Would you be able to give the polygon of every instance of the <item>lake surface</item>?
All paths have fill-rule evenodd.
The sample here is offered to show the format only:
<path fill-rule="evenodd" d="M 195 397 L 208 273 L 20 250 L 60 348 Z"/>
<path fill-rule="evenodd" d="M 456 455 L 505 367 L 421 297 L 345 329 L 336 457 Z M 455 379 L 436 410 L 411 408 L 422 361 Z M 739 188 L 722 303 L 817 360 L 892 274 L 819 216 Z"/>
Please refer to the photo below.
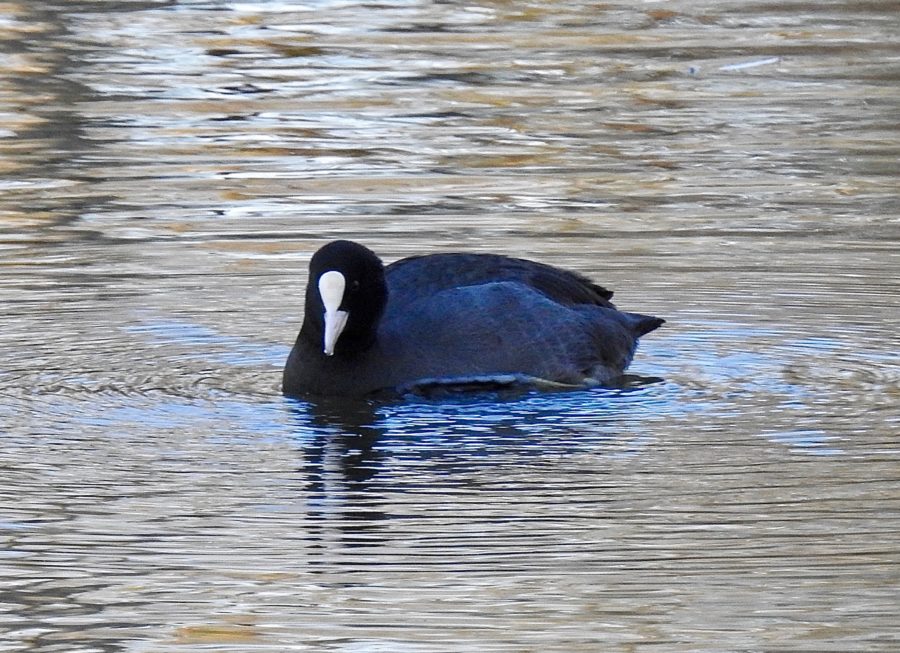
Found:
<path fill-rule="evenodd" d="M 306 2 L 11 1 L 0 4 L 0 534 L 0 650 L 14 652 L 318 651 L 722 653 L 900 651 L 900 312 L 900 14 L 896 2 L 688 3 L 337 1 Z M 389 261 L 414 253 L 455 250 L 506 252 L 572 268 L 615 290 L 619 307 L 666 317 L 666 327 L 645 338 L 630 371 L 649 379 L 628 389 L 367 403 L 289 401 L 280 396 L 280 371 L 301 322 L 307 260 L 318 246 L 338 236 L 361 240 Z"/>

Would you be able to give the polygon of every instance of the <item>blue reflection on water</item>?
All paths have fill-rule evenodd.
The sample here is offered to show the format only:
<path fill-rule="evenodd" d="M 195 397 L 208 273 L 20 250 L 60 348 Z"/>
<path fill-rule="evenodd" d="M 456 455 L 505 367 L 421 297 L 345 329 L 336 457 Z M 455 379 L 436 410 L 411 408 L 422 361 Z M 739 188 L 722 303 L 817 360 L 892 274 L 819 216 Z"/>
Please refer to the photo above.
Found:
<path fill-rule="evenodd" d="M 813 455 L 832 455 L 844 453 L 843 449 L 827 446 L 828 443 L 838 439 L 836 436 L 830 436 L 821 430 L 793 430 L 795 431 L 765 432 L 761 435 L 773 442 L 786 445 L 792 448 L 802 450 Z"/>
<path fill-rule="evenodd" d="M 657 417 L 657 409 L 668 401 L 665 386 L 628 390 L 597 390 L 547 393 L 527 392 L 512 396 L 495 393 L 465 395 L 434 400 L 416 398 L 387 402 L 374 402 L 338 400 L 288 400 L 298 435 L 325 433 L 348 435 L 375 430 L 380 444 L 387 450 L 401 452 L 413 444 L 420 449 L 440 450 L 450 446 L 455 452 L 486 450 L 499 446 L 516 448 L 586 446 L 617 441 L 621 453 L 622 437 L 628 438 L 628 450 L 643 448 L 640 423 Z"/>
<path fill-rule="evenodd" d="M 184 360 L 207 360 L 234 366 L 254 366 L 263 363 L 273 363 L 282 361 L 286 358 L 290 348 L 283 345 L 267 345 L 248 339 L 224 335 L 211 328 L 180 320 L 154 320 L 122 328 L 125 332 L 138 335 L 159 345 L 177 345 L 191 351 L 180 354 Z"/>

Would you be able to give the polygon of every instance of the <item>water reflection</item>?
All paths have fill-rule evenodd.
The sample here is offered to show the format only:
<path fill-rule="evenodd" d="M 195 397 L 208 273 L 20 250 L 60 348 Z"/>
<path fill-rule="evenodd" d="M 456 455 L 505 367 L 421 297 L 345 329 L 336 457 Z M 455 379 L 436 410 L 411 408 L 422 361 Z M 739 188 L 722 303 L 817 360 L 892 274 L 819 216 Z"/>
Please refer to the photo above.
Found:
<path fill-rule="evenodd" d="M 460 397 L 453 401 L 426 401 L 420 398 L 409 398 L 392 402 L 338 399 L 287 400 L 292 414 L 293 437 L 301 449 L 309 485 L 322 489 L 322 481 L 328 477 L 340 492 L 365 493 L 366 485 L 387 465 L 391 478 L 407 467 L 427 463 L 433 472 L 451 475 L 457 471 L 501 464 L 529 465 L 535 462 L 535 454 L 559 456 L 576 449 L 587 450 L 603 447 L 620 455 L 634 453 L 641 444 L 638 438 L 613 446 L 616 412 L 631 419 L 640 419 L 635 403 L 611 393 L 605 399 L 601 391 L 576 393 L 526 394 L 520 398 Z"/>
<path fill-rule="evenodd" d="M 494 393 L 459 394 L 432 399 L 414 396 L 396 400 L 353 400 L 318 398 L 307 401 L 289 400 L 298 437 L 310 432 L 314 443 L 325 440 L 340 451 L 356 451 L 363 457 L 374 449 L 383 449 L 402 461 L 404 456 L 449 456 L 443 462 L 451 461 L 453 453 L 464 453 L 465 459 L 482 452 L 489 459 L 489 451 L 502 451 L 505 457 L 533 448 L 552 449 L 561 454 L 568 446 L 591 447 L 615 438 L 614 431 L 618 421 L 638 422 L 654 409 L 663 406 L 670 401 L 663 392 L 641 387 L 625 390 L 590 390 L 563 392 L 522 391 L 498 396 Z M 618 443 L 618 452 L 633 451 L 633 445 Z"/>

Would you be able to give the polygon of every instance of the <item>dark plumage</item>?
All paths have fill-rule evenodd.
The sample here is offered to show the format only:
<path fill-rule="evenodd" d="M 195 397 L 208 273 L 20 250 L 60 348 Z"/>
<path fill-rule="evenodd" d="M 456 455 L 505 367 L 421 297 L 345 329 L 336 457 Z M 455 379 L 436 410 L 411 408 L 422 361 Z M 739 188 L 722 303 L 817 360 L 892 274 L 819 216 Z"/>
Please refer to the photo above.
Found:
<path fill-rule="evenodd" d="M 619 311 L 609 301 L 613 293 L 577 274 L 537 262 L 491 254 L 438 254 L 405 258 L 385 267 L 373 252 L 352 241 L 334 241 L 321 248 L 312 258 L 306 295 L 304 322 L 284 369 L 283 390 L 286 395 L 363 396 L 378 392 L 400 392 L 425 389 L 435 385 L 459 386 L 549 382 L 574 386 L 613 383 L 630 363 L 638 338 L 665 323 L 661 318 Z M 324 353 L 331 338 L 332 356 Z"/>

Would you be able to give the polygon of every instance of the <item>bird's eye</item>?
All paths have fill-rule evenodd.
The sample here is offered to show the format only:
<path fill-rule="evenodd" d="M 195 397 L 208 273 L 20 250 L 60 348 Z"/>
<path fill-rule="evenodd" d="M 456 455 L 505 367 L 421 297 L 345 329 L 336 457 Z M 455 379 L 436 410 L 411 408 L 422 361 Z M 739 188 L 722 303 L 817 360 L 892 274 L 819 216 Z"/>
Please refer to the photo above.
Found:
<path fill-rule="evenodd" d="M 358 280 L 354 280 L 352 283 L 350 288 L 351 292 L 355 292 L 359 290 L 360 286 L 360 282 Z"/>

